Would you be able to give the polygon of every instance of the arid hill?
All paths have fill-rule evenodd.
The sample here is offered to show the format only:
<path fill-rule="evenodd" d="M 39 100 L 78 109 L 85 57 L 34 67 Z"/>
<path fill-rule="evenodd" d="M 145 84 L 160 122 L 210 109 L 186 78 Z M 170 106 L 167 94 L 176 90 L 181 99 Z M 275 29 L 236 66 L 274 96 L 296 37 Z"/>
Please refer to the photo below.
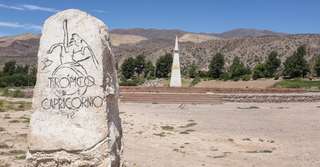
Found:
<path fill-rule="evenodd" d="M 225 54 L 226 58 L 227 66 L 229 65 L 232 59 L 236 56 L 240 57 L 244 63 L 251 67 L 258 63 L 263 61 L 271 51 L 276 50 L 281 56 L 281 60 L 284 61 L 288 56 L 292 55 L 297 48 L 302 45 L 306 45 L 308 49 L 308 55 L 307 59 L 312 61 L 315 56 L 320 55 L 320 35 L 289 35 L 285 36 L 270 36 L 254 37 L 238 38 L 211 40 L 199 43 L 193 42 L 180 42 L 180 50 L 181 63 L 184 68 L 194 62 L 199 65 L 202 69 L 206 69 L 213 55 L 219 52 Z M 174 40 L 154 39 L 149 39 L 149 40 L 138 43 L 134 45 L 121 45 L 114 48 L 114 52 L 116 53 L 119 64 L 127 57 L 142 54 L 146 55 L 147 58 L 155 62 L 158 57 L 165 54 L 167 52 L 171 53 L 174 45 Z"/>
<path fill-rule="evenodd" d="M 111 41 L 113 46 L 113 50 L 117 58 L 119 65 L 127 57 L 143 54 L 149 59 L 155 62 L 158 57 L 172 51 L 174 44 L 175 35 L 180 36 L 181 63 L 184 68 L 193 62 L 197 63 L 202 69 L 206 69 L 212 56 L 219 51 L 226 55 L 227 66 L 235 56 L 239 56 L 248 66 L 252 66 L 259 62 L 263 61 L 268 54 L 274 50 L 280 52 L 282 61 L 287 57 L 293 54 L 297 47 L 302 45 L 306 45 L 308 49 L 308 55 L 307 59 L 312 60 L 315 56 L 320 55 L 320 35 L 313 34 L 295 35 L 289 35 L 282 33 L 276 33 L 269 31 L 252 30 L 244 29 L 236 30 L 219 34 L 197 33 L 193 33 L 176 30 L 139 29 L 116 29 L 111 32 Z M 0 58 L 1 56 L 0 66 L 10 60 L 15 60 L 21 64 L 36 64 L 37 51 L 39 42 L 39 35 L 25 34 L 24 35 L 5 37 L 0 37 Z"/>
<path fill-rule="evenodd" d="M 40 36 L 38 35 L 28 34 L 24 34 L 22 35 L 6 37 L 0 37 L 0 57 L 1 61 L 0 62 L 0 66 L 4 64 L 6 62 L 11 60 L 15 60 L 19 63 L 24 64 L 35 64 L 36 60 L 37 51 L 39 46 L 39 40 Z"/>
<path fill-rule="evenodd" d="M 199 43 L 211 40 L 219 40 L 220 38 L 218 37 L 206 35 L 200 34 L 188 33 L 186 34 L 185 34 L 179 38 L 179 41 L 182 42 L 188 42 Z"/>

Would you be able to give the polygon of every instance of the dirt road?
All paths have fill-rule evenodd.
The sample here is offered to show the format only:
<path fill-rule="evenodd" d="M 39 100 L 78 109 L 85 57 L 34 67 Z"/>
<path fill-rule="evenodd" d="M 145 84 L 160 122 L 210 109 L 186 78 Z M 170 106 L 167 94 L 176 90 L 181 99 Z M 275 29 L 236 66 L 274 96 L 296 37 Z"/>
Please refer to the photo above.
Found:
<path fill-rule="evenodd" d="M 228 103 L 211 105 L 169 104 L 145 104 L 121 103 L 120 108 L 124 131 L 124 158 L 128 167 L 199 167 L 204 166 L 213 167 L 251 167 L 255 166 L 264 167 L 320 167 L 320 156 L 318 152 L 320 148 L 320 102 L 314 103 L 281 103 L 277 104 L 247 103 Z M 0 112 L 0 167 L 18 167 L 24 165 L 26 141 L 30 111 Z"/>

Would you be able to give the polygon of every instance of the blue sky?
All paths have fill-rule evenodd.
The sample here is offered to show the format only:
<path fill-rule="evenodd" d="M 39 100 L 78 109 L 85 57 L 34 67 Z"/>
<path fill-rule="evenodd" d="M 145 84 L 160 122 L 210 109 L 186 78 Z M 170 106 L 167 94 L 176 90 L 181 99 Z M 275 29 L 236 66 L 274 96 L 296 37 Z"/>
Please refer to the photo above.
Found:
<path fill-rule="evenodd" d="M 195 32 L 222 32 L 237 28 L 247 28 L 266 29 L 279 32 L 298 33 L 320 33 L 320 0 L 0 0 L 0 36 L 18 34 L 30 32 L 35 33 L 40 33 L 42 24 L 46 18 L 58 11 L 70 8 L 77 8 L 86 11 L 95 16 L 103 20 L 111 29 L 120 28 L 149 28 L 172 29 L 180 29 Z"/>

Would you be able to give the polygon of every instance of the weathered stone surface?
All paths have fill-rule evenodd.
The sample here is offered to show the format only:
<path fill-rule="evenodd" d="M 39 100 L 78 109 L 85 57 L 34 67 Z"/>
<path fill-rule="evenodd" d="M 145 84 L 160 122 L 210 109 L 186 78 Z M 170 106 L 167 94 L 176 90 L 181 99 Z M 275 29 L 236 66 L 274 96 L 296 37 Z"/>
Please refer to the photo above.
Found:
<path fill-rule="evenodd" d="M 30 126 L 31 130 L 29 136 L 29 152 L 27 157 L 29 166 L 120 166 L 120 161 L 121 143 L 122 131 L 118 108 L 118 88 L 114 57 L 110 47 L 109 37 L 107 29 L 103 22 L 79 10 L 71 9 L 58 13 L 47 20 L 44 25 L 38 55 L 38 68 L 37 83 L 34 91 L 33 106 L 34 113 L 32 115 Z"/>

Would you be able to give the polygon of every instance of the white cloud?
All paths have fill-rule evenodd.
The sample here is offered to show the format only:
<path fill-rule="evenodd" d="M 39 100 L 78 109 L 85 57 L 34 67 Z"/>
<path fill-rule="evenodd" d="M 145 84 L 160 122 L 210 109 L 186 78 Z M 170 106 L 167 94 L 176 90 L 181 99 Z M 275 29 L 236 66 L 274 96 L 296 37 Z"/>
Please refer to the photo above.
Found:
<path fill-rule="evenodd" d="M 27 10 L 34 10 L 41 11 L 50 12 L 54 13 L 59 11 L 59 10 L 52 8 L 45 7 L 33 5 L 27 4 L 22 5 L 20 6 Z"/>
<path fill-rule="evenodd" d="M 55 13 L 59 11 L 59 10 L 52 8 L 45 7 L 34 5 L 29 4 L 17 5 L 12 5 L 0 4 L 0 8 L 10 9 L 14 10 L 25 11 L 39 11 L 50 12 Z"/>
<path fill-rule="evenodd" d="M 30 29 L 37 30 L 41 30 L 42 28 L 41 26 L 32 24 L 23 24 L 15 22 L 1 22 L 0 20 L 0 27 L 3 27 L 16 28 Z"/>
<path fill-rule="evenodd" d="M 0 4 L 0 8 L 3 8 L 17 10 L 25 10 L 23 8 L 16 6 L 11 6 L 3 4 Z"/>
<path fill-rule="evenodd" d="M 16 28 L 20 28 L 24 26 L 20 24 L 15 22 L 0 22 L 0 27 L 5 27 Z"/>
<path fill-rule="evenodd" d="M 93 12 L 105 14 L 108 12 L 106 11 L 97 9 L 93 9 L 95 10 L 92 10 Z"/>

